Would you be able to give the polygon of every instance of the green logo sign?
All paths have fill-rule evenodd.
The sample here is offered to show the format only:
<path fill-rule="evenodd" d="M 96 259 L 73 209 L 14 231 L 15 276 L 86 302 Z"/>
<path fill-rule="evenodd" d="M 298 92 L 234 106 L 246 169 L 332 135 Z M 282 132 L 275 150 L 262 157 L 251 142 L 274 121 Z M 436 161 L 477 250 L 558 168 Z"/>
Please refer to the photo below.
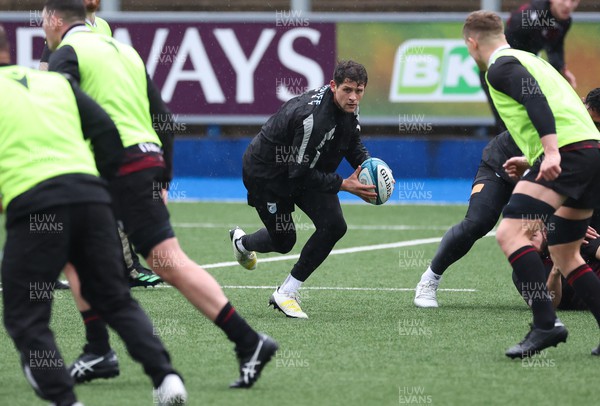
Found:
<path fill-rule="evenodd" d="M 486 97 L 481 87 L 479 76 L 479 71 L 474 60 L 469 55 L 466 46 L 462 40 L 448 39 L 416 39 L 404 42 L 398 49 L 395 57 L 391 83 L 390 96 L 390 102 L 479 102 L 486 101 Z"/>

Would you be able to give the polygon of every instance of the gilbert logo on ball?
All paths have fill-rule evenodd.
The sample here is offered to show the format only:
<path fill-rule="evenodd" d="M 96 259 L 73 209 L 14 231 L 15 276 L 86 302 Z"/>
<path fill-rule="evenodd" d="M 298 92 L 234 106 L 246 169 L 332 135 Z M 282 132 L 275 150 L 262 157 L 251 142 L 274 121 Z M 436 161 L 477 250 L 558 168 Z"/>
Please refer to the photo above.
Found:
<path fill-rule="evenodd" d="M 389 167 L 385 162 L 377 158 L 369 158 L 362 163 L 360 172 L 358 178 L 361 183 L 367 185 L 375 185 L 376 187 L 374 191 L 377 195 L 377 199 L 371 199 L 370 204 L 380 205 L 385 203 L 392 195 L 394 187 L 394 180 L 391 169 Z"/>

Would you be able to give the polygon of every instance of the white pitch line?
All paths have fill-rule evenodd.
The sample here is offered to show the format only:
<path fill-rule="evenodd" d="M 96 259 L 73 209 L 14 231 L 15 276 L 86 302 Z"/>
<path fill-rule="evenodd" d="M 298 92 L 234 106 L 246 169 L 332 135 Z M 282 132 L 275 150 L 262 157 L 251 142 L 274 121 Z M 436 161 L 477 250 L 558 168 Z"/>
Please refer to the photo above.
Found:
<path fill-rule="evenodd" d="M 394 243 L 380 244 L 332 250 L 329 255 L 337 255 L 349 253 L 363 252 L 386 249 L 405 247 L 424 244 L 436 243 L 441 241 L 442 237 L 437 237 L 435 238 L 419 239 L 415 240 L 403 241 Z M 300 254 L 292 254 L 260 259 L 260 263 L 273 262 L 298 259 Z M 206 269 L 222 268 L 226 267 L 239 266 L 238 261 L 227 261 L 229 262 L 224 262 L 202 265 L 201 266 Z M 488 233 L 485 237 L 495 236 L 495 231 L 493 231 Z"/>
<path fill-rule="evenodd" d="M 337 287 L 304 287 L 300 288 L 301 291 L 306 290 L 342 291 L 379 291 L 402 292 L 415 291 L 415 288 L 407 288 L 365 287 Z M 222 285 L 223 289 L 266 289 L 272 290 L 277 288 L 277 286 L 238 285 Z M 442 288 L 437 291 L 456 292 L 477 292 L 477 289 L 459 288 Z M 170 288 L 173 286 L 166 284 L 155 285 L 155 288 Z"/>
<path fill-rule="evenodd" d="M 370 251 L 403 247 L 440 242 L 442 237 L 437 237 L 435 238 L 419 239 L 415 240 L 403 241 L 394 243 L 380 244 L 332 250 L 329 255 L 337 255 L 349 253 L 363 252 Z M 260 263 L 270 262 L 274 262 L 297 259 L 299 258 L 299 254 L 294 254 L 290 255 L 283 255 L 275 257 L 260 259 Z M 238 261 L 227 261 L 229 262 L 224 262 L 202 265 L 201 266 L 206 269 L 239 266 Z"/>
<path fill-rule="evenodd" d="M 391 230 L 395 231 L 416 230 L 422 230 L 445 231 L 452 226 L 424 226 L 402 225 L 348 225 L 348 229 L 355 230 Z M 232 228 L 232 224 L 204 223 L 187 223 L 173 223 L 172 226 L 179 228 L 218 228 L 227 229 Z M 238 224 L 238 226 L 243 228 L 262 227 L 262 224 L 254 223 L 250 224 Z M 314 230 L 314 225 L 310 224 L 309 227 Z"/>
<path fill-rule="evenodd" d="M 299 290 L 323 290 L 346 291 L 390 291 L 394 292 L 401 291 L 415 291 L 415 288 L 387 288 L 383 287 L 379 288 L 371 287 L 303 287 Z M 238 286 L 234 285 L 230 286 L 226 285 L 221 288 L 238 289 L 275 289 L 277 286 Z M 438 289 L 438 291 L 461 292 L 476 292 L 476 289 Z"/>
<path fill-rule="evenodd" d="M 330 255 L 338 255 L 343 254 L 404 247 L 440 242 L 442 237 L 403 241 L 394 243 L 380 244 L 332 250 Z M 323 290 L 359 290 L 402 291 L 415 290 L 408 288 L 353 288 L 331 287 L 310 287 L 306 289 Z M 238 266 L 237 261 L 232 261 L 201 265 L 204 269 L 211 269 Z M 296 259 L 300 258 L 298 253 L 291 255 L 283 255 L 275 257 L 261 259 L 261 262 L 275 262 Z M 225 288 L 270 289 L 275 288 L 271 286 L 222 286 Z M 464 291 L 466 292 L 477 291 L 473 289 L 438 289 L 441 291 Z M 495 231 L 491 231 L 485 237 L 495 236 Z M 170 287 L 168 284 L 161 287 Z"/>
<path fill-rule="evenodd" d="M 441 237 L 403 241 L 394 243 L 380 244 L 332 250 L 330 255 L 338 255 L 343 254 L 387 249 L 412 246 L 424 244 L 436 243 L 441 241 Z M 391 288 L 335 287 L 306 287 L 301 289 L 321 290 L 374 291 L 414 291 L 414 288 Z M 293 254 L 261 259 L 260 262 L 275 262 L 295 259 L 299 259 L 299 254 Z M 236 261 L 200 265 L 205 269 L 209 269 L 240 266 Z M 221 288 L 240 289 L 275 289 L 277 286 L 251 286 L 226 285 Z M 475 292 L 475 289 L 437 289 L 441 291 L 460 292 Z M 495 232 L 489 232 L 486 237 L 495 235 Z M 172 287 L 169 285 L 158 285 L 155 287 Z"/>
<path fill-rule="evenodd" d="M 299 290 L 313 290 L 336 291 L 367 291 L 402 292 L 415 291 L 415 288 L 390 288 L 382 287 L 378 288 L 372 287 L 303 287 Z M 273 290 L 278 286 L 266 286 L 244 285 L 224 285 L 220 288 L 227 289 L 258 289 Z M 476 292 L 476 289 L 458 288 L 441 288 L 437 291 L 454 292 Z M 172 286 L 167 284 L 154 285 L 154 288 L 172 288 Z M 64 280 L 63 283 L 68 284 L 68 280 Z M 0 286 L 0 293 L 3 290 Z"/>

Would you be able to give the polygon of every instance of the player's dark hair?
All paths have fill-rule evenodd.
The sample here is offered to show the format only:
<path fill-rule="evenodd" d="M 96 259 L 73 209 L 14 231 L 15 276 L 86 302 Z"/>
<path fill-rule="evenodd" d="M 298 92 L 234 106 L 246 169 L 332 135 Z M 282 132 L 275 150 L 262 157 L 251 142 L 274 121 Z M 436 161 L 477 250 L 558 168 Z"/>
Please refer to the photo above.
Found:
<path fill-rule="evenodd" d="M 599 114 L 600 114 L 600 88 L 595 88 L 588 93 L 585 99 L 585 103 L 588 109 L 590 109 Z"/>
<path fill-rule="evenodd" d="M 84 21 L 86 17 L 86 10 L 82 0 L 46 0 L 44 8 L 50 13 L 55 12 L 61 16 L 63 20 L 67 23 L 78 21 Z"/>
<path fill-rule="evenodd" d="M 368 79 L 367 72 L 364 66 L 361 64 L 351 60 L 344 60 L 339 62 L 336 66 L 334 71 L 333 78 L 334 82 L 339 86 L 347 79 L 351 81 L 355 82 L 359 85 L 367 85 Z"/>
<path fill-rule="evenodd" d="M 8 52 L 9 50 L 9 45 L 8 40 L 5 29 L 1 24 L 0 26 L 0 51 Z"/>

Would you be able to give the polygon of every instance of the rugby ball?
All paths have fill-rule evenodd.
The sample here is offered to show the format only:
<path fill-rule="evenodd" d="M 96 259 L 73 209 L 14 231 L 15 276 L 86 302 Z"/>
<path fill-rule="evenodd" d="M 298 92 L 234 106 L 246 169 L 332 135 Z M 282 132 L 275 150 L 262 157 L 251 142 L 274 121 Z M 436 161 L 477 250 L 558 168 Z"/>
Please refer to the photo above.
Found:
<path fill-rule="evenodd" d="M 359 181 L 363 184 L 368 185 L 375 185 L 376 187 L 374 191 L 377 195 L 377 199 L 370 199 L 370 203 L 376 205 L 384 204 L 392 195 L 394 187 L 394 180 L 391 169 L 389 167 L 385 162 L 377 158 L 370 158 L 361 163 L 361 170 L 358 176 Z"/>

